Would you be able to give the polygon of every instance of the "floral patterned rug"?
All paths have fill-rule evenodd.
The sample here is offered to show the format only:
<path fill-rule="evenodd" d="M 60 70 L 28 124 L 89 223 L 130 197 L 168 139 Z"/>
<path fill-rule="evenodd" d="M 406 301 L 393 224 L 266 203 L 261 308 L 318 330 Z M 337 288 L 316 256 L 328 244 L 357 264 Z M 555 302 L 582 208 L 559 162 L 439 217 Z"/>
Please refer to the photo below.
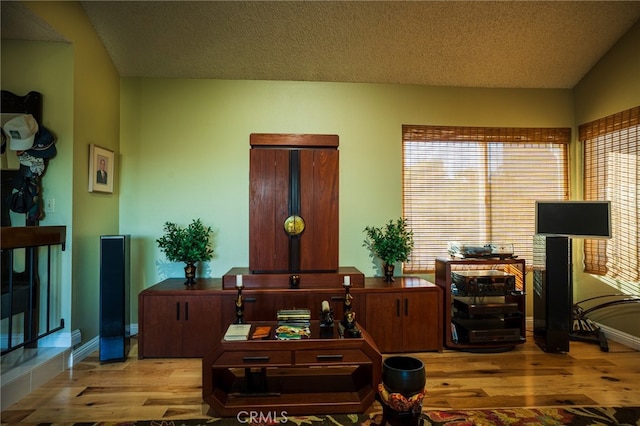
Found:
<path fill-rule="evenodd" d="M 424 426 L 532 426 L 538 425 L 551 426 L 557 425 L 592 426 L 606 426 L 610 425 L 623 426 L 629 425 L 640 426 L 640 407 L 566 407 L 562 408 L 538 408 L 534 409 L 522 408 L 467 410 L 423 410 L 418 423 Z M 74 426 L 104 425 L 123 426 L 197 426 L 202 425 L 225 426 L 239 425 L 260 426 L 274 425 L 301 426 L 374 426 L 382 420 L 382 412 L 366 414 L 345 414 L 306 416 L 271 416 L 267 414 L 253 418 L 217 418 L 194 420 L 171 420 L 139 421 L 127 423 L 75 423 Z"/>

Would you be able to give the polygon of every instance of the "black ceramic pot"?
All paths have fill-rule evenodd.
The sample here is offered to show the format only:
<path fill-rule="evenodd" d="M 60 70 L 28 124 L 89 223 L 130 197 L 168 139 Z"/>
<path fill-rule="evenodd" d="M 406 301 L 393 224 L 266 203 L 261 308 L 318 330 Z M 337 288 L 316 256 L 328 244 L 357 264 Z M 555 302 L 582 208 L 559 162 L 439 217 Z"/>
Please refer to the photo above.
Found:
<path fill-rule="evenodd" d="M 393 356 L 383 360 L 382 371 L 382 383 L 390 393 L 400 393 L 406 397 L 410 397 L 424 390 L 426 382 L 426 375 L 424 363 L 417 358 L 405 356 Z"/>

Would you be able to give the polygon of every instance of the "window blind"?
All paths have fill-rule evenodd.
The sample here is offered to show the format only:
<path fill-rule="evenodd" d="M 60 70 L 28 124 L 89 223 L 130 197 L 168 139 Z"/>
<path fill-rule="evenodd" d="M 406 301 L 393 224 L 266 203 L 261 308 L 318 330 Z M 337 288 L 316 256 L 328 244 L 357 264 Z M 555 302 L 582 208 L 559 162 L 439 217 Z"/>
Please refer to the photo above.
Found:
<path fill-rule="evenodd" d="M 584 200 L 611 200 L 612 240 L 584 240 L 585 271 L 626 281 L 640 281 L 640 255 L 638 247 L 640 246 L 640 220 L 638 209 L 640 202 L 640 190 L 637 183 L 640 176 L 639 145 L 638 141 L 640 134 L 640 106 L 593 121 L 579 126 L 579 138 L 584 144 Z"/>
<path fill-rule="evenodd" d="M 435 258 L 447 255 L 447 241 L 458 241 L 465 244 L 512 243 L 518 256 L 531 262 L 535 227 L 535 200 L 568 200 L 568 145 L 571 134 L 570 128 L 493 128 L 403 125 L 403 215 L 414 234 L 414 248 L 410 262 L 404 265 L 404 270 L 411 273 L 430 272 L 434 269 Z"/>

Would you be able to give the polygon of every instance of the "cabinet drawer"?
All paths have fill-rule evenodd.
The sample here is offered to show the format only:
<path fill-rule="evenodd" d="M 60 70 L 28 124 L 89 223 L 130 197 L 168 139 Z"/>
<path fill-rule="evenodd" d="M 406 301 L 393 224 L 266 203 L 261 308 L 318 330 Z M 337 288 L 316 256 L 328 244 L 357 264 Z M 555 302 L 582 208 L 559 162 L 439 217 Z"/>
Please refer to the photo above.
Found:
<path fill-rule="evenodd" d="M 292 355 L 291 351 L 255 351 L 241 352 L 224 352 L 214 363 L 214 367 L 246 367 L 279 366 L 287 366 L 292 365 Z"/>
<path fill-rule="evenodd" d="M 326 363 L 351 363 L 364 364 L 372 362 L 361 350 L 355 349 L 348 349 L 346 350 L 301 350 L 295 351 L 295 365 L 301 365 L 312 364 L 314 365 Z"/>

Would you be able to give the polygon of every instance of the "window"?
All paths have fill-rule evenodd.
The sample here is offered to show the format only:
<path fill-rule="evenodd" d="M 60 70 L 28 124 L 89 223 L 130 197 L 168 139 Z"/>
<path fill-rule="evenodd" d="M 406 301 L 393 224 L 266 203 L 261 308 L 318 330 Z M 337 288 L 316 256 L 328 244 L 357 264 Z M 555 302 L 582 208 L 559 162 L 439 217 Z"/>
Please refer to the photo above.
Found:
<path fill-rule="evenodd" d="M 640 153 L 638 140 L 640 133 L 640 106 L 579 126 L 579 139 L 584 145 L 584 200 L 611 200 L 612 240 L 585 240 L 585 272 L 602 275 L 612 279 L 631 282 L 640 280 L 640 220 L 638 210 L 640 202 L 640 190 L 637 182 L 640 175 Z M 626 292 L 633 294 L 637 293 L 637 289 L 630 289 Z"/>
<path fill-rule="evenodd" d="M 568 145 L 571 133 L 570 128 L 487 128 L 404 125 L 403 130 L 403 215 L 414 233 L 414 249 L 410 262 L 405 265 L 405 271 L 413 273 L 433 271 L 436 257 L 446 256 L 447 241 L 457 241 L 467 244 L 510 243 L 514 245 L 515 254 L 531 263 L 535 228 L 535 200 L 568 200 Z"/>

